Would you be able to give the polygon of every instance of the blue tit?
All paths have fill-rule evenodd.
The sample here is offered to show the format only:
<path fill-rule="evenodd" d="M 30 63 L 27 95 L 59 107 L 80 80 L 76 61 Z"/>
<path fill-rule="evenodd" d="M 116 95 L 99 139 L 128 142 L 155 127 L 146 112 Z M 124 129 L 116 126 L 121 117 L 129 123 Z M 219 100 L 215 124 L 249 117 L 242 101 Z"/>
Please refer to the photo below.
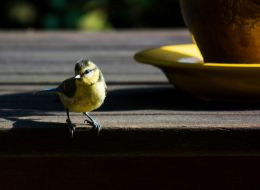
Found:
<path fill-rule="evenodd" d="M 81 59 L 76 63 L 75 68 L 75 76 L 65 80 L 56 88 L 40 92 L 53 92 L 57 93 L 65 109 L 67 114 L 67 118 L 66 122 L 70 130 L 72 137 L 75 130 L 75 125 L 71 122 L 69 112 L 81 112 L 88 118 L 84 122 L 86 122 L 92 126 L 92 129 L 97 130 L 98 134 L 102 126 L 90 116 L 89 112 L 94 110 L 100 107 L 103 103 L 106 96 L 107 87 L 103 75 L 101 71 L 92 61 L 85 59 Z"/>

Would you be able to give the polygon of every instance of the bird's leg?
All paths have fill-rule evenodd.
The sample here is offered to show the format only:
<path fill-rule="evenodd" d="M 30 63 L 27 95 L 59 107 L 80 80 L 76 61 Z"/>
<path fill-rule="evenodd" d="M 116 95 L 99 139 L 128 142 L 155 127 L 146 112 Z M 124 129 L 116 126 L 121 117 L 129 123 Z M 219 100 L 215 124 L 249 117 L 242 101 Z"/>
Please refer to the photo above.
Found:
<path fill-rule="evenodd" d="M 75 136 L 74 135 L 75 129 L 75 125 L 71 122 L 69 114 L 69 110 L 67 109 L 66 108 L 67 120 L 66 119 L 67 126 L 71 134 L 71 137 Z"/>
<path fill-rule="evenodd" d="M 82 113 L 86 116 L 87 116 L 88 119 L 85 120 L 84 123 L 86 122 L 91 125 L 93 130 L 97 130 L 98 132 L 98 134 L 101 129 L 101 125 L 96 121 L 86 112 Z"/>

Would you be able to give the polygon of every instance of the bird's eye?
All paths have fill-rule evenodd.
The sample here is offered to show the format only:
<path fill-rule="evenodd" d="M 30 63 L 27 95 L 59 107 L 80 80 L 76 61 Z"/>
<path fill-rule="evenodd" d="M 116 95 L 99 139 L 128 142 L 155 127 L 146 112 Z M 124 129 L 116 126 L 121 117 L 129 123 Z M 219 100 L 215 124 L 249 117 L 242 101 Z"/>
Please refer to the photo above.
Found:
<path fill-rule="evenodd" d="M 87 74 L 91 71 L 89 70 L 88 69 L 84 71 L 84 74 Z"/>
<path fill-rule="evenodd" d="M 84 74 L 87 74 L 93 71 L 95 69 L 86 69 L 84 72 Z"/>

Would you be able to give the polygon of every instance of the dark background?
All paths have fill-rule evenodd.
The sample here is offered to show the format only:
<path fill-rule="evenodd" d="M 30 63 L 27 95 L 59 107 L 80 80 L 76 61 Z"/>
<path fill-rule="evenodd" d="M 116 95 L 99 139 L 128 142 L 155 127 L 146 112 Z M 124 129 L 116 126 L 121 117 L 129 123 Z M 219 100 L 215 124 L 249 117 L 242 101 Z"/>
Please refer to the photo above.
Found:
<path fill-rule="evenodd" d="M 179 0 L 6 0 L 1 2 L 0 15 L 0 29 L 44 29 L 48 30 L 65 29 L 72 30 L 76 29 L 81 30 L 107 30 L 133 28 L 162 28 L 183 27 L 184 25 L 179 6 Z"/>

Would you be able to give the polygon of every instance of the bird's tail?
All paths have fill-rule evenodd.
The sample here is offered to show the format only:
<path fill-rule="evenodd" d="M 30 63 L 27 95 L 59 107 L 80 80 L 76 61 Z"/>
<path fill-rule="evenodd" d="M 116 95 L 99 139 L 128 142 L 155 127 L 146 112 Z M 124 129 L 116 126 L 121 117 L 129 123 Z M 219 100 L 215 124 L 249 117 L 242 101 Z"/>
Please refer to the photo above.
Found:
<path fill-rule="evenodd" d="M 36 95 L 48 93 L 56 93 L 61 91 L 57 88 L 52 88 L 50 89 L 49 89 L 38 91 L 34 93 Z"/>

